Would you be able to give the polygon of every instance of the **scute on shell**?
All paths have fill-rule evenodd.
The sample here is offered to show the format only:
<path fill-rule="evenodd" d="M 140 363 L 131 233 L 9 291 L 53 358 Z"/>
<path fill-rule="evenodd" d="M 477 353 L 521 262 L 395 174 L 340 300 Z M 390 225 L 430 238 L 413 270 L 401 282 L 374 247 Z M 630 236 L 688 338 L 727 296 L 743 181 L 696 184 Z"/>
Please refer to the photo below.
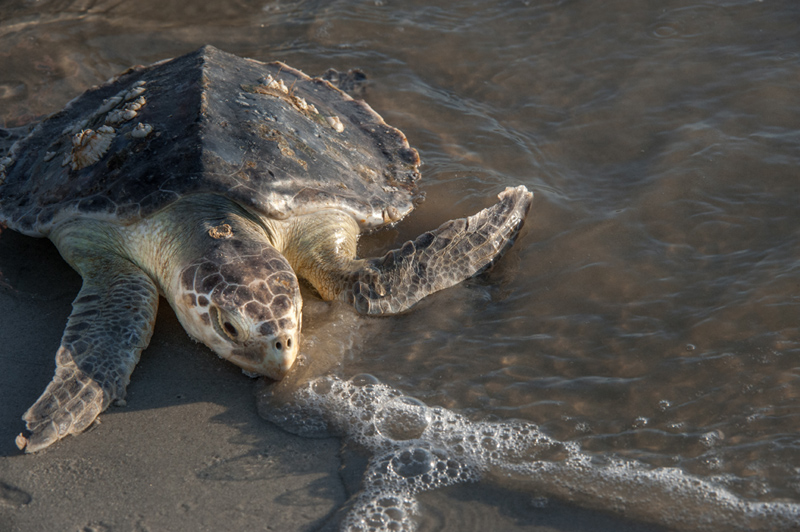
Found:
<path fill-rule="evenodd" d="M 51 116 L 18 143 L 14 158 L 5 167 L 5 182 L 0 183 L 0 220 L 14 229 L 33 236 L 45 235 L 64 218 L 82 215 L 128 223 L 145 217 L 188 193 L 211 193 L 223 195 L 264 215 L 281 219 L 335 207 L 351 214 L 365 231 L 398 221 L 412 210 L 422 197 L 417 187 L 419 158 L 400 131 L 388 125 L 364 102 L 355 100 L 322 79 L 312 78 L 282 63 L 266 63 L 237 57 L 208 46 L 175 59 L 129 70 L 73 100 L 66 109 Z"/>

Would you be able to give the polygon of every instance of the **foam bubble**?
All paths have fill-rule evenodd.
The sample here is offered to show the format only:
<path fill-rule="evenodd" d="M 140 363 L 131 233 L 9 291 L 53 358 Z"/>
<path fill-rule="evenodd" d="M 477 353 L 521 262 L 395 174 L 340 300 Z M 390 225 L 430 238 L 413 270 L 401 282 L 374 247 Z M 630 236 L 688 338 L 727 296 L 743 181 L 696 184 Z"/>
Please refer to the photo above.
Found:
<path fill-rule="evenodd" d="M 429 425 L 432 417 L 427 406 L 415 399 L 405 396 L 401 396 L 390 401 L 379 410 L 376 415 L 377 423 L 376 427 L 379 432 L 390 439 L 398 441 L 420 438 Z"/>

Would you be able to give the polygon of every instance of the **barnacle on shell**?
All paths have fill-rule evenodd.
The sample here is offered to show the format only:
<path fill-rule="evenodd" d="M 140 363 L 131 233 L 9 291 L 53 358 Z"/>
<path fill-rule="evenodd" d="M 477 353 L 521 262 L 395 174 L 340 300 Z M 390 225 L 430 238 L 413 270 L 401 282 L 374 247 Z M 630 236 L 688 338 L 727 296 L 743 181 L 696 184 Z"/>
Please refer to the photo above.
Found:
<path fill-rule="evenodd" d="M 115 107 L 122 101 L 123 97 L 122 95 L 117 95 L 109 98 L 104 99 L 102 105 L 98 109 L 97 114 L 101 114 L 107 112 Z"/>
<path fill-rule="evenodd" d="M 133 99 L 138 97 L 146 91 L 144 84 L 139 85 L 137 81 L 137 84 L 133 87 L 125 94 L 124 99 L 125 101 L 129 101 Z"/>
<path fill-rule="evenodd" d="M 146 104 L 146 99 L 142 96 L 128 103 L 121 109 L 116 109 L 108 113 L 105 119 L 105 124 L 110 125 L 117 125 L 123 122 L 128 121 L 136 117 L 138 113 L 137 112 Z"/>
<path fill-rule="evenodd" d="M 125 106 L 125 109 L 136 111 L 140 110 L 146 103 L 146 99 L 142 96 L 133 101 L 129 103 Z"/>
<path fill-rule="evenodd" d="M 88 129 L 82 130 L 73 136 L 72 141 L 73 146 L 69 162 L 71 166 L 72 170 L 78 170 L 86 167 L 98 161 L 106 152 L 110 146 L 115 134 L 115 129 L 107 125 L 101 127 L 96 130 Z"/>
<path fill-rule="evenodd" d="M 289 89 L 285 84 L 282 79 L 275 80 L 270 74 L 260 80 L 261 84 L 269 89 L 279 91 L 287 94 L 289 93 Z"/>
<path fill-rule="evenodd" d="M 134 138 L 143 138 L 150 134 L 153 129 L 152 125 L 144 123 L 138 123 L 131 132 L 131 136 Z"/>
<path fill-rule="evenodd" d="M 110 125 L 117 125 L 121 123 L 132 119 L 136 117 L 137 115 L 136 111 L 132 110 L 124 109 L 116 109 L 108 114 L 105 120 L 105 124 Z"/>
<path fill-rule="evenodd" d="M 341 132 L 345 129 L 343 124 L 338 116 L 330 116 L 325 118 L 329 126 L 333 128 L 337 132 Z"/>

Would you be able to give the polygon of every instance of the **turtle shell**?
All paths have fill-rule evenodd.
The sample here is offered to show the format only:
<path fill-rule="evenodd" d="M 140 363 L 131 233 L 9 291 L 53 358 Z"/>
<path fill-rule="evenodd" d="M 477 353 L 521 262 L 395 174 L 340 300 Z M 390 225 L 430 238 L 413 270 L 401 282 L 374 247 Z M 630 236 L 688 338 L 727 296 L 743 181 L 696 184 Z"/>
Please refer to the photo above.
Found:
<path fill-rule="evenodd" d="M 76 98 L 62 110 L 37 125 L 29 135 L 15 143 L 5 159 L 0 160 L 0 220 L 18 231 L 35 236 L 45 236 L 56 223 L 76 217 L 89 217 L 127 224 L 146 217 L 187 194 L 210 193 L 220 194 L 266 216 L 281 219 L 332 207 L 350 213 L 364 231 L 396 222 L 410 212 L 421 198 L 417 187 L 419 158 L 400 131 L 390 126 L 364 102 L 355 100 L 323 79 L 313 78 L 281 63 L 265 63 L 238 57 L 207 46 L 183 56 L 146 67 L 135 67 Z"/>

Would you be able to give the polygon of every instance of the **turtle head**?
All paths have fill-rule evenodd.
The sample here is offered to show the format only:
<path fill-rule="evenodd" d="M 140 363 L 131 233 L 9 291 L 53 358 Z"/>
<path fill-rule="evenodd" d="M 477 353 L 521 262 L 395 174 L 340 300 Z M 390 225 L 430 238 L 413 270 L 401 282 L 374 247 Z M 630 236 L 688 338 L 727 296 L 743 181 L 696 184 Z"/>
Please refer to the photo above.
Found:
<path fill-rule="evenodd" d="M 242 241 L 232 238 L 219 241 L 208 250 L 201 259 L 184 268 L 179 274 L 174 306 L 181 322 L 192 337 L 204 343 L 221 357 L 239 366 L 248 373 L 265 375 L 274 379 L 282 379 L 293 366 L 299 349 L 302 303 L 297 278 L 287 260 L 276 250 L 266 243 Z"/>

